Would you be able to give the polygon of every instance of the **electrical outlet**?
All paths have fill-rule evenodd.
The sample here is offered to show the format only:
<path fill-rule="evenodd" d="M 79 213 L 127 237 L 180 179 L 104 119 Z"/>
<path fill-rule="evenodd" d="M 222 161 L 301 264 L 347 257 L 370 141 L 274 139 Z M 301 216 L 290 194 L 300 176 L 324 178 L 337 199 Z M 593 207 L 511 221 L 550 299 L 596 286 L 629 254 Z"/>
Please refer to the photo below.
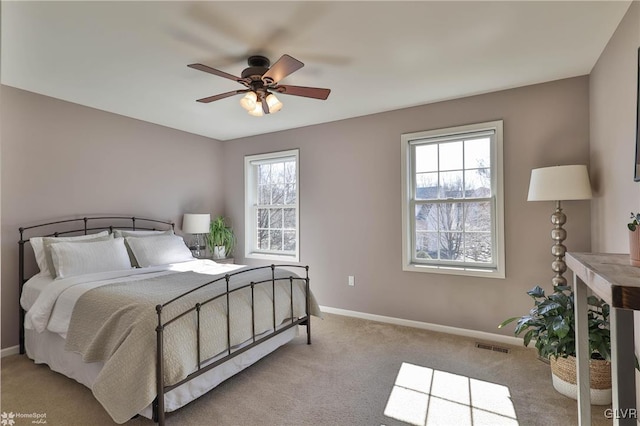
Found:
<path fill-rule="evenodd" d="M 348 276 L 348 285 L 350 286 L 354 286 L 355 284 L 355 280 L 354 276 Z"/>

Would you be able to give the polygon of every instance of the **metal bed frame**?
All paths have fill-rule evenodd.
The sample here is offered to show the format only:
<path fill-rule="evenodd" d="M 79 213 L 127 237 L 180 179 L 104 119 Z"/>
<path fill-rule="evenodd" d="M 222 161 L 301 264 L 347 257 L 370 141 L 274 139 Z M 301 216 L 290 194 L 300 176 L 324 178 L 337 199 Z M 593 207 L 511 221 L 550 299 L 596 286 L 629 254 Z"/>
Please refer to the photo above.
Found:
<path fill-rule="evenodd" d="M 252 268 L 230 273 L 194 288 L 166 302 L 155 307 L 157 316 L 156 339 L 156 387 L 157 395 L 152 404 L 153 420 L 161 425 L 165 424 L 164 394 L 197 377 L 269 339 L 278 335 L 293 327 L 301 325 L 306 326 L 307 336 L 307 344 L 311 344 L 309 267 L 297 265 L 276 265 L 272 265 Z M 203 366 L 208 361 L 201 359 L 200 343 L 201 339 L 200 312 L 202 307 L 219 299 L 225 299 L 228 308 L 230 294 L 247 288 L 251 288 L 252 334 L 251 343 L 234 350 L 231 345 L 230 310 L 227 309 L 226 319 L 227 329 L 227 344 L 226 355 L 213 362 Z M 193 313 L 196 318 L 197 369 L 182 380 L 172 385 L 165 385 L 164 380 L 164 358 L 163 335 L 165 329 L 179 319 Z M 95 216 L 55 221 L 42 224 L 19 228 L 20 238 L 19 243 L 19 295 L 21 295 L 23 287 L 27 280 L 25 276 L 25 260 L 24 245 L 30 240 L 25 238 L 25 232 L 54 225 L 66 224 L 72 226 L 78 222 L 82 222 L 81 228 L 58 231 L 44 235 L 34 235 L 30 236 L 50 236 L 54 237 L 71 234 L 80 234 L 87 235 L 91 231 L 122 229 L 139 230 L 157 230 L 156 225 L 161 225 L 167 228 L 175 229 L 175 223 L 166 221 L 128 216 Z M 257 286 L 271 283 L 273 318 L 273 330 L 258 339 L 255 332 L 255 319 L 254 290 Z M 169 319 L 163 319 L 162 314 L 164 308 L 190 294 L 222 280 L 226 281 L 226 292 L 199 302 L 192 307 Z M 275 283 L 282 280 L 289 281 L 290 295 L 291 318 L 280 324 L 276 324 L 275 291 Z M 229 283 L 231 277 L 247 272 L 267 268 L 271 268 L 271 279 L 249 283 L 230 290 Z M 297 318 L 293 315 L 293 280 L 303 281 L 305 288 L 305 315 Z M 305 278 L 294 276 L 275 278 L 276 268 L 300 268 L 305 270 Z M 20 354 L 25 354 L 25 333 L 24 326 L 25 312 L 20 303 Z M 89 226 L 89 221 L 129 221 L 131 225 L 103 225 Z M 137 224 L 142 221 L 142 226 Z"/>

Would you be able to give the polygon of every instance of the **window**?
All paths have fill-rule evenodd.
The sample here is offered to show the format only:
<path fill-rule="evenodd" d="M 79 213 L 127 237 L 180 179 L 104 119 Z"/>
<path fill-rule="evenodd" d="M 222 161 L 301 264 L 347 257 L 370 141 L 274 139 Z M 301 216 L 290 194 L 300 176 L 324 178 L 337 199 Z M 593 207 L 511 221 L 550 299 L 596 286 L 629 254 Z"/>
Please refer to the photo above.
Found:
<path fill-rule="evenodd" d="M 504 278 L 504 224 L 502 161 L 502 120 L 485 123 L 402 135 L 403 206 L 403 270 Z"/>
<path fill-rule="evenodd" d="M 288 151 L 248 156 L 245 157 L 245 256 L 251 258 L 299 261 L 299 189 L 298 150 Z"/>

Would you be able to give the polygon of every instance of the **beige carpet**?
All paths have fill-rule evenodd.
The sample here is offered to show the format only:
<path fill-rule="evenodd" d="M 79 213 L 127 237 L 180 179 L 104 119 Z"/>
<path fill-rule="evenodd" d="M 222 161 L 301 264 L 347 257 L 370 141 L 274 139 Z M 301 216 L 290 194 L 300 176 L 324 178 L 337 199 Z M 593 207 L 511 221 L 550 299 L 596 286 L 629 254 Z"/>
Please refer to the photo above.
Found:
<path fill-rule="evenodd" d="M 194 402 L 167 417 L 168 425 L 426 425 L 568 425 L 577 424 L 576 402 L 559 394 L 552 388 L 549 367 L 537 359 L 533 351 L 513 346 L 509 354 L 476 348 L 472 339 L 333 315 L 325 315 L 326 319 L 313 321 L 312 345 L 308 346 L 303 335 Z M 88 389 L 72 380 L 50 371 L 47 366 L 36 365 L 24 356 L 16 355 L 2 359 L 0 412 L 45 413 L 47 425 L 105 425 L 114 424 Z M 613 424 L 603 416 L 607 407 L 592 406 L 592 414 L 595 425 Z M 135 417 L 127 425 L 152 425 L 150 420 Z M 15 426 L 32 424 L 31 419 L 16 419 Z"/>

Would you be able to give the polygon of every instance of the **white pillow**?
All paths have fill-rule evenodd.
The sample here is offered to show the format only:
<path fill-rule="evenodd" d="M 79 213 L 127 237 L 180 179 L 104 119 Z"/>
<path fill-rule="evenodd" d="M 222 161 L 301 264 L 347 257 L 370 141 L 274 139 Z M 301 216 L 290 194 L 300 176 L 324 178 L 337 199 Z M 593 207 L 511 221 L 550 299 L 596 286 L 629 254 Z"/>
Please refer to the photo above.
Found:
<path fill-rule="evenodd" d="M 122 270 L 131 269 L 130 261 L 125 247 L 123 238 L 117 238 L 104 241 L 92 242 L 60 242 L 51 245 L 51 249 L 55 273 L 58 278 L 63 278 L 77 275 L 117 270 Z"/>
<path fill-rule="evenodd" d="M 165 231 L 151 230 L 124 230 L 116 229 L 112 232 L 116 238 L 124 237 L 138 237 L 149 236 L 170 235 L 174 235 L 173 228 Z"/>
<path fill-rule="evenodd" d="M 61 242 L 57 238 L 43 237 L 43 243 L 44 251 L 48 270 L 53 277 L 57 277 L 55 271 L 56 271 L 55 267 L 53 263 L 51 245 Z M 109 234 L 105 235 L 94 238 L 88 239 L 83 239 L 68 241 L 77 244 L 83 244 L 93 242 L 109 240 L 113 239 L 113 236 Z"/>
<path fill-rule="evenodd" d="M 130 230 L 124 230 L 116 229 L 113 233 L 116 238 L 123 237 L 123 238 L 130 237 L 144 237 L 144 238 L 170 235 L 174 235 L 173 228 L 165 231 L 143 230 L 136 231 Z M 127 251 L 129 255 L 132 266 L 136 267 L 140 266 L 137 261 L 126 240 L 125 241 L 125 246 L 127 247 Z"/>
<path fill-rule="evenodd" d="M 126 242 L 134 255 L 139 266 L 144 267 L 189 261 L 194 259 L 189 249 L 185 244 L 181 236 L 174 235 L 169 236 L 145 237 L 140 238 L 134 237 L 126 237 Z"/>
<path fill-rule="evenodd" d="M 47 261 L 47 253 L 49 250 L 44 248 L 43 238 L 55 238 L 60 242 L 66 242 L 86 240 L 108 236 L 109 232 L 105 230 L 95 234 L 65 237 L 34 237 L 29 239 L 35 255 L 35 259 L 40 270 L 44 274 L 49 274 L 53 276 L 53 271 L 50 272 Z"/>

